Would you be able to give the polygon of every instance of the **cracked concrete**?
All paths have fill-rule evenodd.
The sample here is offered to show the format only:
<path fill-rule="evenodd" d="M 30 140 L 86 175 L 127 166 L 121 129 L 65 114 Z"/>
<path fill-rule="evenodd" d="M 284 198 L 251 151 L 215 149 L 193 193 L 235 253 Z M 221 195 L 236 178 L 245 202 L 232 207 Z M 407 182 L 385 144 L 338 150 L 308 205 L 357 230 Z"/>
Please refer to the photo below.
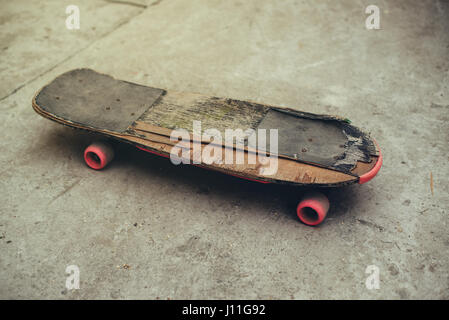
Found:
<path fill-rule="evenodd" d="M 162 1 L 84 1 L 76 1 L 81 11 L 81 30 L 65 29 L 65 7 L 71 3 L 63 1 L 40 3 L 1 1 L 0 26 L 1 51 L 0 120 L 3 135 L 0 146 L 0 298 L 116 299 L 125 298 L 219 298 L 312 299 L 321 298 L 408 299 L 412 298 L 449 299 L 448 172 L 449 146 L 449 7 L 447 1 L 376 1 L 381 10 L 381 30 L 365 30 L 365 9 L 371 1 L 285 1 L 280 3 L 269 1 L 168 0 Z M 34 92 L 59 74 L 77 67 L 89 67 L 121 79 L 162 88 L 243 99 L 346 117 L 374 135 L 386 157 L 380 175 L 366 185 L 330 190 L 331 209 L 326 223 L 315 229 L 298 223 L 293 210 L 303 190 L 279 186 L 263 186 L 191 167 L 174 167 L 167 161 L 119 144 L 115 161 L 105 170 L 97 173 L 83 165 L 82 152 L 93 136 L 60 126 L 38 116 L 30 107 Z M 65 289 L 67 265 L 78 265 L 81 279 L 80 290 Z M 380 272 L 380 290 L 368 290 L 365 285 L 368 265 L 378 265 Z"/>

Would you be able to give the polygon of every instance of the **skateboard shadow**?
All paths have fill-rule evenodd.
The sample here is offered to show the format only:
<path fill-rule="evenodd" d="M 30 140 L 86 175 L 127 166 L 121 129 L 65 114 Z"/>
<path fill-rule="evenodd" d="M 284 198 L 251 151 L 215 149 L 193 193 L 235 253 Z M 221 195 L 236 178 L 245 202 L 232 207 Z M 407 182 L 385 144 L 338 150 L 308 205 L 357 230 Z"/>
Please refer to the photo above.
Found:
<path fill-rule="evenodd" d="M 301 223 L 296 215 L 296 207 L 305 193 L 316 191 L 325 193 L 329 198 L 331 205 L 328 215 L 332 221 L 340 221 L 354 205 L 358 201 L 356 186 L 350 186 L 334 188 L 320 188 L 302 187 L 278 184 L 264 184 L 243 179 L 218 172 L 201 168 L 191 165 L 173 165 L 169 159 L 141 151 L 131 145 L 121 142 L 117 146 L 118 156 L 112 166 L 131 166 L 137 170 L 142 179 L 150 179 L 155 176 L 161 177 L 169 185 L 177 185 L 199 194 L 218 196 L 222 200 L 228 201 L 237 205 L 260 208 L 271 213 L 277 212 L 296 222 Z"/>

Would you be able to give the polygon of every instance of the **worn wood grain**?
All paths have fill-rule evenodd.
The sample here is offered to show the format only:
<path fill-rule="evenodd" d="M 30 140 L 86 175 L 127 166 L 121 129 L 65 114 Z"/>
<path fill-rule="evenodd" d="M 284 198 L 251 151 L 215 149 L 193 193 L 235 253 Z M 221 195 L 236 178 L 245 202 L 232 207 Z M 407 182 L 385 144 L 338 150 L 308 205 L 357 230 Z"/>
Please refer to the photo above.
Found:
<path fill-rule="evenodd" d="M 206 128 L 214 128 L 221 132 L 223 138 L 226 129 L 255 129 L 264 116 L 268 111 L 270 107 L 255 103 L 231 99 L 212 97 L 194 93 L 168 92 L 163 96 L 137 120 L 160 128 L 177 129 L 181 128 L 193 132 L 192 119 L 201 121 L 202 129 L 202 134 Z"/>

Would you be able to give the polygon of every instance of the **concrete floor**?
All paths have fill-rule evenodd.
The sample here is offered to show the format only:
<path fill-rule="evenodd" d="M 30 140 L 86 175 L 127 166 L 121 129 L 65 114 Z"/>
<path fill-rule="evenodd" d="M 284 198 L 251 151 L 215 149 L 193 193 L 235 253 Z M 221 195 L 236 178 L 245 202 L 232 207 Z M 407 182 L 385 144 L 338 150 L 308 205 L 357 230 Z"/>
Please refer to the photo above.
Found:
<path fill-rule="evenodd" d="M 449 299 L 449 197 L 449 3 L 445 1 L 348 1 L 164 0 L 123 3 L 89 0 L 32 2 L 0 0 L 0 99 L 2 138 L 0 142 L 0 298 L 55 298 L 60 299 L 111 298 L 172 298 L 313 299 L 322 298 L 405 299 L 412 298 Z M 120 144 L 117 159 L 104 171 L 96 172 L 85 167 L 81 152 L 93 137 L 43 119 L 30 108 L 34 92 L 61 73 L 77 67 L 89 67 L 121 79 L 162 88 L 251 100 L 313 112 L 339 114 L 373 134 L 384 152 L 384 165 L 379 175 L 368 184 L 330 190 L 332 205 L 327 221 L 318 228 L 307 227 L 296 220 L 294 209 L 302 190 L 273 186 L 263 186 L 191 167 L 175 167 L 168 161 Z M 381 11 L 381 30 L 365 29 L 365 8 L 370 4 L 377 4 Z M 81 30 L 65 29 L 66 5 L 77 4 L 81 11 Z M 66 266 L 77 265 L 80 270 L 80 290 L 66 290 Z M 367 265 L 376 265 L 380 271 L 380 289 L 368 290 L 365 285 Z"/>

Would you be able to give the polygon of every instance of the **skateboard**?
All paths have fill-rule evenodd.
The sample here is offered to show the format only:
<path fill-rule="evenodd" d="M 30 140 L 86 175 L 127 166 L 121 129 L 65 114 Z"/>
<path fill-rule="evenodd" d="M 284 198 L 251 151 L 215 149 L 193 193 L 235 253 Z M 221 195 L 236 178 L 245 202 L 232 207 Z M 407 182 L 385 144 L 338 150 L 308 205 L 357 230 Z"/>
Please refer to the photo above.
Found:
<path fill-rule="evenodd" d="M 123 81 L 90 69 L 75 69 L 59 76 L 36 93 L 32 101 L 33 108 L 39 115 L 67 126 L 94 132 L 102 137 L 129 143 L 143 151 L 169 158 L 174 164 L 186 163 L 260 183 L 276 183 L 312 187 L 338 187 L 356 183 L 362 184 L 372 179 L 379 171 L 382 164 L 382 154 L 375 140 L 345 119 L 335 116 L 315 114 L 253 102 L 159 89 Z M 324 221 L 330 205 L 326 196 L 320 192 L 314 192 L 305 195 L 296 207 L 297 217 L 307 225 L 316 226 Z M 107 141 L 95 141 L 84 150 L 84 160 L 91 169 L 101 170 L 114 158 L 114 150 Z"/>

